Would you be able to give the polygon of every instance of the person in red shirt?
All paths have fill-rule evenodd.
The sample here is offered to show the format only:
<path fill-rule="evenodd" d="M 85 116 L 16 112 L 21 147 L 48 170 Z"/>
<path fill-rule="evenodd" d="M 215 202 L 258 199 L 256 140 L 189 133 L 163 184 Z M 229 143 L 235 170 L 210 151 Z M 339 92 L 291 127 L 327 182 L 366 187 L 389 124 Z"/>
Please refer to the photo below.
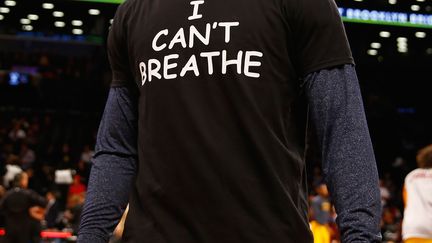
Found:
<path fill-rule="evenodd" d="M 77 175 L 75 175 L 73 179 L 73 183 L 70 185 L 68 193 L 68 198 L 69 198 L 75 195 L 82 196 L 86 191 L 86 187 L 81 181 L 81 176 Z"/>

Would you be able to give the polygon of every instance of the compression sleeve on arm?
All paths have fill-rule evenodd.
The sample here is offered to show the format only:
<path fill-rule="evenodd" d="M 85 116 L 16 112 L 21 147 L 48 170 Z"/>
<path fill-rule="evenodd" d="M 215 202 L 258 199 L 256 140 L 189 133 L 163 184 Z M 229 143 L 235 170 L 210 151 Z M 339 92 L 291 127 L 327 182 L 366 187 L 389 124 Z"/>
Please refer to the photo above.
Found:
<path fill-rule="evenodd" d="M 357 242 L 381 242 L 381 237 L 379 227 L 381 212 L 378 176 L 375 159 L 366 120 L 358 81 L 354 66 L 346 65 L 326 70 L 321 70 L 308 75 L 305 84 L 311 120 L 316 133 L 321 154 L 323 172 L 337 212 L 337 221 L 341 235 L 342 242 L 346 243 Z"/>
<path fill-rule="evenodd" d="M 136 98 L 132 91 L 126 87 L 111 87 L 103 116 L 99 128 L 96 144 L 96 152 L 92 160 L 93 164 L 91 172 L 88 190 L 86 196 L 86 200 L 82 215 L 78 239 L 79 243 L 90 243 L 108 242 L 109 237 L 119 220 L 128 202 L 128 197 L 135 173 L 136 168 L 137 152 L 136 144 L 137 138 L 137 115 Z"/>

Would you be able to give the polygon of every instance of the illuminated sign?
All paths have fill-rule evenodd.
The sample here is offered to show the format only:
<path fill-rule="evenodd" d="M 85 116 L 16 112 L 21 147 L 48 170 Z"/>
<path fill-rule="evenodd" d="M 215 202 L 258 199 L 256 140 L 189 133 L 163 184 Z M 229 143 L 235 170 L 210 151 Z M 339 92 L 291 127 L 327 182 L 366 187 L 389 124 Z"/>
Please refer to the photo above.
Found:
<path fill-rule="evenodd" d="M 432 15 L 419 14 L 413 13 L 393 12 L 373 10 L 360 9 L 346 8 L 339 8 L 339 12 L 345 22 L 350 22 L 371 24 L 386 25 L 401 26 L 405 27 L 428 28 L 432 28 Z"/>
<path fill-rule="evenodd" d="M 420 14 L 414 13 L 394 12 L 374 10 L 361 9 L 345 8 L 339 8 L 339 12 L 344 22 L 350 22 L 367 24 L 386 25 L 407 27 L 424 28 L 432 28 L 432 15 Z M 76 0 L 78 1 L 82 1 L 103 3 L 120 4 L 126 0 Z"/>

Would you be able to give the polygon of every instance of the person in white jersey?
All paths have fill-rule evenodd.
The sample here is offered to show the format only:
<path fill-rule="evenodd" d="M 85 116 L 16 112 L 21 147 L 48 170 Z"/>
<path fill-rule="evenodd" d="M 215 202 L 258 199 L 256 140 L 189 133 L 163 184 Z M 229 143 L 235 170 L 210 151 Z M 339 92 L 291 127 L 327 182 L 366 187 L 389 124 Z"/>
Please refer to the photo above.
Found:
<path fill-rule="evenodd" d="M 409 173 L 405 179 L 403 195 L 405 207 L 403 224 L 402 227 L 402 232 L 404 243 L 432 243 L 432 144 L 418 151 L 417 160 L 418 168 Z"/>

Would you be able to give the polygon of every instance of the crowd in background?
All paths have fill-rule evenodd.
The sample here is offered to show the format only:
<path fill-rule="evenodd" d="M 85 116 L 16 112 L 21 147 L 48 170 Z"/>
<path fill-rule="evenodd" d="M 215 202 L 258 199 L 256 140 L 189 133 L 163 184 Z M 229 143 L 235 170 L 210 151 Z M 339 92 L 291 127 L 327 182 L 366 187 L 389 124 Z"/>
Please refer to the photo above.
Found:
<path fill-rule="evenodd" d="M 41 222 L 42 229 L 51 229 L 69 231 L 76 233 L 83 204 L 91 167 L 91 163 L 98 124 L 106 97 L 110 78 L 107 63 L 100 53 L 95 56 L 71 55 L 71 53 L 51 54 L 45 52 L 13 51 L 0 51 L 0 199 L 15 186 L 16 176 L 25 172 L 28 177 L 28 188 L 43 196 L 47 202 Z M 405 139 L 400 147 L 396 142 L 403 140 L 396 137 L 396 129 L 385 133 L 388 128 L 399 124 L 385 120 L 385 117 L 395 118 L 396 114 L 389 115 L 380 109 L 390 110 L 387 105 L 379 105 L 380 98 L 366 94 L 365 100 L 372 137 L 376 149 L 380 176 L 381 201 L 383 209 L 381 228 L 384 242 L 401 242 L 401 224 L 403 217 L 402 188 L 404 176 L 416 166 L 412 156 L 419 147 Z M 336 214 L 327 190 L 323 184 L 323 177 L 317 161 L 308 166 L 310 197 L 310 209 L 311 227 L 319 231 L 327 230 L 334 242 L 338 242 L 339 238 L 335 221 Z M 37 67 L 37 73 L 31 75 L 28 84 L 12 86 L 8 83 L 8 72 L 17 67 Z M 4 226 L 4 212 L 0 211 L 0 227 Z M 403 151 L 402 157 L 393 156 L 394 151 Z M 77 48 L 71 48 L 71 52 L 79 52 Z M 318 226 L 326 225 L 325 229 Z"/>
<path fill-rule="evenodd" d="M 14 183 L 16 177 L 25 173 L 28 178 L 28 188 L 45 197 L 47 205 L 42 225 L 44 229 L 66 230 L 76 232 L 79 224 L 80 214 L 83 204 L 91 166 L 91 158 L 93 154 L 94 140 L 96 126 L 86 129 L 86 124 L 77 124 L 70 126 L 71 121 L 65 122 L 56 116 L 48 115 L 31 115 L 30 117 L 22 116 L 5 116 L 0 118 L 0 170 L 1 174 L 0 197 L 4 195 L 6 191 L 18 186 Z M 4 224 L 4 217 L 0 222 L 0 224 Z"/>
<path fill-rule="evenodd" d="M 331 201 L 331 196 L 323 180 L 320 168 L 316 166 L 313 171 L 311 178 L 309 178 L 310 183 L 309 210 L 309 215 L 311 223 L 311 227 L 314 233 L 314 237 L 322 237 L 323 234 L 330 234 L 331 240 L 332 243 L 340 242 L 340 236 L 337 229 L 336 222 L 337 215 L 334 206 Z M 403 200 L 398 196 L 400 196 L 403 188 L 396 187 L 393 181 L 389 177 L 380 179 L 381 204 L 382 208 L 381 231 L 384 243 L 393 243 L 402 242 L 402 233 L 403 205 L 398 204 Z M 316 225 L 326 225 L 325 230 Z M 318 241 L 322 243 L 327 241 Z"/>
<path fill-rule="evenodd" d="M 14 177 L 22 172 L 26 173 L 29 178 L 28 188 L 45 197 L 48 202 L 45 213 L 45 217 L 42 221 L 43 229 L 50 229 L 71 231 L 75 233 L 78 229 L 80 213 L 85 199 L 85 193 L 89 177 L 97 126 L 97 118 L 94 117 L 93 123 L 80 123 L 73 120 L 65 120 L 52 114 L 24 115 L 11 114 L 0 118 L 0 169 L 2 177 L 0 189 L 0 198 L 8 190 L 13 188 Z M 335 221 L 336 215 L 328 192 L 323 183 L 323 177 L 320 168 L 316 165 L 310 172 L 310 210 L 311 226 L 316 228 L 315 221 L 327 225 L 330 230 L 333 242 L 338 242 L 339 238 Z M 385 242 L 401 242 L 401 226 L 403 211 L 398 203 L 401 189 L 395 185 L 389 176 L 380 179 L 381 198 L 383 209 L 382 223 L 381 227 L 383 236 Z"/>

